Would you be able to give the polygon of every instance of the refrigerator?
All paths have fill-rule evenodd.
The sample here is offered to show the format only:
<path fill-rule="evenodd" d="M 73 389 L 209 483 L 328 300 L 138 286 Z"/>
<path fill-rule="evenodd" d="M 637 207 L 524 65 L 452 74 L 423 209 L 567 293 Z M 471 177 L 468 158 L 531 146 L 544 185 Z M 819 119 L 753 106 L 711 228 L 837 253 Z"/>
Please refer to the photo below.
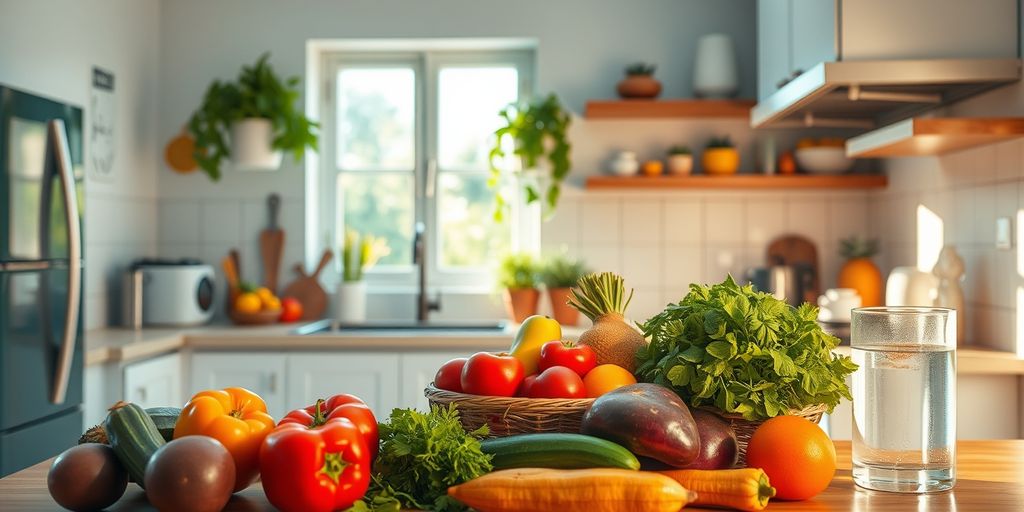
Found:
<path fill-rule="evenodd" d="M 83 371 L 82 291 L 84 259 L 82 249 L 83 157 L 82 110 L 77 107 L 0 85 L 0 476 L 4 476 L 53 456 L 76 443 L 82 429 Z"/>

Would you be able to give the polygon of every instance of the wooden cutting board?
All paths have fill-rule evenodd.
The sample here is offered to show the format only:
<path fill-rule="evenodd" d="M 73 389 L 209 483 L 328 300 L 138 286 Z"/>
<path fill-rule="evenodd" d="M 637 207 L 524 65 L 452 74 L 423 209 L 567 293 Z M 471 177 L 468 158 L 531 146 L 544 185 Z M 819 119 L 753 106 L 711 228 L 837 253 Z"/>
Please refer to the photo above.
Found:
<path fill-rule="evenodd" d="M 819 267 L 817 250 L 813 242 L 804 237 L 796 235 L 788 235 L 776 239 L 770 243 L 766 251 L 766 265 L 787 265 L 796 267 L 801 276 L 800 286 L 803 290 L 803 300 L 812 304 L 816 304 L 820 291 Z"/>
<path fill-rule="evenodd" d="M 319 275 L 333 256 L 333 252 L 329 249 L 324 251 L 321 260 L 312 274 L 306 274 L 302 264 L 295 264 L 294 271 L 299 277 L 285 288 L 280 295 L 282 298 L 293 297 L 301 303 L 303 308 L 303 314 L 301 320 L 315 320 L 323 318 L 328 302 L 327 294 L 318 281 Z"/>
<path fill-rule="evenodd" d="M 278 224 L 278 220 L 281 200 L 279 194 L 270 194 L 267 199 L 267 205 L 269 216 L 269 226 L 261 232 L 259 241 L 263 270 L 264 286 L 276 294 L 278 289 L 278 281 L 280 265 L 285 241 L 285 234 Z"/>

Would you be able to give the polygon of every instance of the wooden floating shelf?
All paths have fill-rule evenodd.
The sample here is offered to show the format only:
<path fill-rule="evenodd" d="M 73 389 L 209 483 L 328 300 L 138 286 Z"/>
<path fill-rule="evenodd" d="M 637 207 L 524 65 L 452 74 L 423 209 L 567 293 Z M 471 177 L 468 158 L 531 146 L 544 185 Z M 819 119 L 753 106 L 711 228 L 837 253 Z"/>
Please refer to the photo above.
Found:
<path fill-rule="evenodd" d="M 670 175 L 650 177 L 646 176 L 589 176 L 586 181 L 586 188 L 593 190 L 631 189 L 638 190 L 705 189 L 870 189 L 886 187 L 888 182 L 885 175 L 852 174 L 842 175 L 814 175 L 804 174 L 788 175 L 737 174 L 725 176 L 695 175 L 674 176 Z"/>
<path fill-rule="evenodd" d="M 909 156 L 934 156 L 964 149 L 992 144 L 1024 136 L 1024 118 L 910 118 L 847 140 L 846 151 L 847 156 L 858 158 L 875 158 Z"/>
<path fill-rule="evenodd" d="M 753 100 L 672 99 L 667 100 L 647 99 L 625 99 L 623 100 L 602 100 L 588 101 L 585 106 L 584 117 L 588 119 L 656 119 L 679 118 L 749 118 L 750 109 L 757 103 Z"/>

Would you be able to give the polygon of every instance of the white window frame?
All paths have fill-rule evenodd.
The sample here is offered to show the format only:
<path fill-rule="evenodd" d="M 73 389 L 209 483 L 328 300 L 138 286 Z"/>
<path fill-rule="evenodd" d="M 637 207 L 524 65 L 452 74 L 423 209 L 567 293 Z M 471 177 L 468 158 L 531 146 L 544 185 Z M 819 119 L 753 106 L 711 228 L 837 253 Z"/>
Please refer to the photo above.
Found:
<path fill-rule="evenodd" d="M 427 251 L 427 280 L 430 290 L 445 293 L 488 293 L 495 288 L 493 272 L 501 255 L 494 255 L 495 260 L 490 268 L 468 269 L 447 269 L 439 265 L 441 250 L 438 231 L 436 193 L 441 172 L 449 172 L 437 168 L 438 114 L 437 84 L 440 70 L 445 67 L 481 67 L 512 64 L 518 71 L 519 99 L 529 99 L 534 92 L 534 68 L 535 56 L 532 46 L 519 41 L 410 41 L 406 44 L 392 40 L 377 45 L 364 41 L 327 45 L 318 52 L 318 68 L 312 75 L 320 78 L 323 89 L 318 97 L 316 118 L 321 122 L 320 151 L 312 180 L 307 179 L 307 191 L 312 184 L 317 200 L 307 207 L 307 237 L 316 237 L 327 247 L 337 251 L 341 242 L 337 182 L 341 170 L 337 169 L 336 138 L 336 77 L 343 67 L 380 67 L 407 66 L 413 68 L 416 78 L 416 118 L 414 182 L 415 220 L 425 222 Z M 512 251 L 538 253 L 540 244 L 540 208 L 536 205 L 525 206 L 521 201 L 513 201 L 512 212 L 506 219 L 512 232 Z M 408 266 L 381 266 L 368 271 L 366 279 L 372 291 L 393 292 L 411 291 L 416 288 L 416 267 L 410 261 Z M 340 258 L 336 258 L 326 277 L 327 282 L 340 281 Z M 319 251 L 318 244 L 307 241 L 307 250 Z M 315 222 L 308 222 L 311 215 L 316 217 Z"/>

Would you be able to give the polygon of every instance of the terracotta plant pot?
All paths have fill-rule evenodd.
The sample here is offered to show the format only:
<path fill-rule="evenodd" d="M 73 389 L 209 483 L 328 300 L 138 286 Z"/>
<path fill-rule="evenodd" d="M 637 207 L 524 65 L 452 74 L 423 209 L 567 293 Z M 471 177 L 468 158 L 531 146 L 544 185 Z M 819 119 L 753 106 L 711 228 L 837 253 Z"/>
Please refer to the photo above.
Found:
<path fill-rule="evenodd" d="M 655 98 L 660 94 L 662 87 L 661 83 L 649 75 L 630 75 L 618 83 L 617 87 L 617 91 L 620 96 L 624 98 Z"/>
<path fill-rule="evenodd" d="M 735 174 L 738 169 L 740 161 L 738 152 L 735 148 L 723 147 L 705 149 L 702 159 L 703 169 L 706 174 L 719 175 L 726 175 Z"/>
<path fill-rule="evenodd" d="M 548 292 L 552 310 L 552 316 L 560 325 L 567 326 L 578 326 L 580 313 L 574 308 L 568 305 L 567 302 L 572 288 L 549 288 Z"/>
<path fill-rule="evenodd" d="M 504 299 L 507 311 L 510 317 L 517 323 L 522 323 L 526 318 L 537 313 L 540 291 L 533 288 L 522 288 L 520 289 L 505 289 Z"/>
<path fill-rule="evenodd" d="M 675 175 L 687 175 L 691 174 L 693 166 L 693 156 L 690 154 L 673 154 L 668 157 L 668 165 L 669 173 Z"/>

